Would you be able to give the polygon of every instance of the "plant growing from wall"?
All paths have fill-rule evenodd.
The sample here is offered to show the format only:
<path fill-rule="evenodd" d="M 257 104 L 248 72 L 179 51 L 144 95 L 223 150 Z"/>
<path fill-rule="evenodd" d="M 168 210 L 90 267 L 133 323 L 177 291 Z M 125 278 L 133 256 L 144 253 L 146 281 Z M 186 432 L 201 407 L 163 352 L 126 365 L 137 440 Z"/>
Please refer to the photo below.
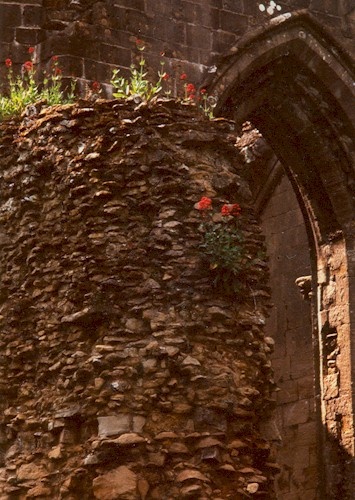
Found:
<path fill-rule="evenodd" d="M 212 200 L 207 197 L 202 197 L 195 207 L 201 213 L 201 222 L 199 229 L 203 236 L 203 241 L 200 245 L 203 254 L 209 265 L 209 269 L 213 272 L 214 276 L 213 282 L 215 285 L 222 284 L 227 291 L 232 291 L 237 294 L 243 290 L 243 284 L 242 275 L 249 269 L 252 264 L 252 259 L 247 250 L 245 244 L 245 239 L 240 224 L 241 207 L 238 203 L 230 204 L 224 204 L 219 213 L 214 213 L 212 205 Z"/>
<path fill-rule="evenodd" d="M 172 95 L 185 103 L 195 103 L 200 110 L 209 118 L 213 119 L 213 110 L 216 105 L 216 99 L 212 96 L 208 95 L 206 89 L 202 89 L 198 91 L 193 83 L 187 81 L 187 74 L 182 72 L 178 79 L 182 86 L 182 95 L 178 97 L 178 91 L 175 78 L 173 92 L 170 86 L 171 77 L 164 69 L 165 62 L 161 61 L 161 69 L 158 73 L 158 78 L 156 83 L 152 83 L 147 77 L 148 73 L 146 70 L 146 61 L 143 55 L 145 48 L 144 42 L 140 39 L 136 39 L 135 44 L 140 54 L 138 68 L 134 63 L 130 67 L 130 75 L 129 79 L 119 76 L 120 69 L 114 69 L 112 77 L 110 82 L 114 89 L 113 96 L 117 98 L 125 98 L 132 97 L 146 102 L 158 95 L 163 95 L 167 97 Z"/>
<path fill-rule="evenodd" d="M 200 90 L 200 96 L 198 102 L 199 107 L 208 118 L 211 119 L 214 117 L 214 109 L 217 105 L 217 101 L 215 97 L 211 95 L 208 95 L 206 89 L 205 90 L 204 88 Z"/>
<path fill-rule="evenodd" d="M 120 69 L 115 69 L 110 83 L 111 83 L 114 88 L 113 96 L 117 98 L 125 98 L 132 97 L 140 99 L 144 101 L 148 101 L 161 92 L 163 88 L 162 86 L 162 82 L 166 74 L 162 71 L 158 73 L 158 81 L 154 84 L 147 79 L 146 62 L 143 53 L 145 46 L 143 41 L 139 39 L 136 39 L 136 46 L 140 53 L 140 58 L 138 68 L 133 63 L 130 67 L 130 78 L 127 79 L 119 75 Z"/>
<path fill-rule="evenodd" d="M 51 60 L 51 65 L 49 73 L 44 71 L 42 81 L 38 83 L 38 76 L 35 69 L 34 58 L 35 49 L 31 47 L 27 50 L 31 58 L 22 65 L 20 74 L 16 76 L 13 71 L 13 62 L 9 57 L 5 61 L 5 65 L 7 69 L 7 76 L 8 90 L 2 95 L 0 95 L 0 119 L 20 114 L 28 105 L 33 104 L 39 101 L 44 101 L 46 105 L 62 104 L 74 101 L 74 92 L 75 82 L 72 83 L 69 91 L 64 92 L 62 82 L 62 72 L 58 64 L 58 58 L 54 55 Z"/>

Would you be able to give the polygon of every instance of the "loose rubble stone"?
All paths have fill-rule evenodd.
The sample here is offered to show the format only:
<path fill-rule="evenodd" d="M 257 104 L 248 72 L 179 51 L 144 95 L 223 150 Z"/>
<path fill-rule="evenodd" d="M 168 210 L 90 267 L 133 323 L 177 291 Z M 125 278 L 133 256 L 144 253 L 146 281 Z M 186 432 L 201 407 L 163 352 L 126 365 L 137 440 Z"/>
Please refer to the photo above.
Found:
<path fill-rule="evenodd" d="M 94 479 L 93 484 L 93 489 L 94 497 L 99 500 L 116 500 L 117 498 L 128 499 L 136 499 L 137 477 L 128 467 L 122 466 L 116 469 Z"/>
<path fill-rule="evenodd" d="M 19 467 L 17 474 L 17 480 L 20 481 L 34 480 L 38 480 L 46 476 L 47 472 L 45 470 L 43 466 L 39 466 L 33 463 L 28 463 L 30 464 L 24 464 Z"/>

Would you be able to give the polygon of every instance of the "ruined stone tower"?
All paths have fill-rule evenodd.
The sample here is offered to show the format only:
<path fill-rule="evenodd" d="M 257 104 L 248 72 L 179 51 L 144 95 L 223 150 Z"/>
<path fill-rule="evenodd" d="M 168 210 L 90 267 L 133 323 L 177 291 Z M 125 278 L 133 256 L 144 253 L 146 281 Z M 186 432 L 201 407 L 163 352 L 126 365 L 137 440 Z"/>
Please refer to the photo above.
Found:
<path fill-rule="evenodd" d="M 0 45 L 1 61 L 10 56 L 20 66 L 26 57 L 28 46 L 34 46 L 37 65 L 44 68 L 53 54 L 57 55 L 66 75 L 78 78 L 78 87 L 84 92 L 85 84 L 98 80 L 109 98 L 112 70 L 118 66 L 125 75 L 136 56 L 132 43 L 137 36 L 145 40 L 148 65 L 153 75 L 164 61 L 164 68 L 177 80 L 183 71 L 196 86 L 206 87 L 216 102 L 215 115 L 236 122 L 235 131 L 223 130 L 227 143 L 229 133 L 238 138 L 239 154 L 233 146 L 251 195 L 247 201 L 262 229 L 269 259 L 271 294 L 273 305 L 264 332 L 275 341 L 273 367 L 279 390 L 275 393 L 277 429 L 267 426 L 268 441 L 276 446 L 281 471 L 275 482 L 278 498 L 350 498 L 354 489 L 354 244 L 354 5 L 348 0 L 338 2 L 305 0 L 279 1 L 281 9 L 270 15 L 259 9 L 259 1 L 135 0 L 59 2 L 38 0 L 30 2 L 0 2 Z M 18 346 L 8 341 L 8 332 L 4 330 L 3 347 L 5 380 L 18 376 L 16 384 L 5 382 L 3 387 L 13 399 L 14 405 L 4 407 L 3 439 L 4 452 L 16 455 L 16 449 L 9 452 L 7 445 L 15 443 L 17 428 L 24 421 L 17 409 L 15 387 L 21 383 L 26 365 L 30 381 L 38 346 L 28 339 L 28 360 L 22 349 L 16 362 L 22 370 L 9 372 L 8 364 Z M 73 310 L 63 312 L 63 330 L 87 329 L 89 324 L 97 325 L 98 332 L 106 322 L 84 302 L 93 292 L 84 279 L 74 287 L 69 298 L 59 298 L 59 291 L 42 277 L 36 293 L 49 294 L 52 305 L 67 300 L 82 304 L 82 317 Z M 13 211 L 20 217 L 43 206 L 44 199 L 19 199 L 25 186 L 3 175 L 5 215 Z M 19 293 L 27 272 L 23 270 L 16 280 L 5 283 L 11 257 L 5 258 L 9 243 L 4 232 L 3 307 L 10 308 L 12 293 Z M 21 238 L 17 243 L 12 266 L 14 274 L 27 260 L 37 262 L 43 252 Z M 48 118 L 48 127 L 58 127 L 57 136 L 77 126 L 85 113 L 69 118 L 58 111 L 58 125 Z M 21 331 L 21 314 L 34 314 L 32 303 L 20 302 L 12 312 L 11 332 Z M 14 123 L 3 136 L 4 172 L 14 164 L 9 149 Z M 98 232 L 109 240 L 110 218 L 117 208 L 108 206 Z M 76 395 L 88 374 L 59 389 Z M 68 414 L 58 418 L 80 428 L 81 417 Z M 106 285 L 95 294 L 98 302 L 113 291 Z M 103 431 L 93 420 L 86 437 Z M 64 150 L 52 161 L 57 165 L 68 160 Z M 69 258 L 63 274 L 68 280 L 74 264 Z M 108 194 L 103 194 L 84 203 L 101 203 Z M 41 328 L 44 336 L 51 324 L 49 315 Z M 26 431 L 31 435 L 40 432 L 33 422 Z M 61 421 L 52 433 L 65 436 Z M 31 165 L 42 164 L 42 152 L 37 158 L 31 157 Z M 131 419 L 125 430 L 139 434 Z M 101 248 L 98 236 L 88 240 L 91 245 Z M 38 177 L 44 181 L 50 177 L 45 167 Z M 48 371 L 36 368 L 37 377 L 47 377 Z M 64 367 L 63 359 L 53 370 L 53 376 Z M 89 196 L 83 183 L 77 194 Z M 19 162 L 26 163 L 26 152 L 21 152 Z M 239 193 L 235 190 L 227 193 L 230 200 Z M 150 287 L 146 295 L 162 293 Z M 15 478 L 8 482 L 14 488 L 18 487 Z M 79 210 L 73 197 L 71 210 Z M 45 130 L 47 120 L 43 117 L 40 126 Z M 211 484 L 199 478 L 204 488 Z M 86 250 L 79 247 L 77 258 Z M 85 339 L 82 344 L 89 347 L 90 341 Z M 145 317 L 144 324 L 155 319 Z M 221 457 L 221 445 L 215 444 Z M 109 184 L 100 191 L 110 191 Z"/>

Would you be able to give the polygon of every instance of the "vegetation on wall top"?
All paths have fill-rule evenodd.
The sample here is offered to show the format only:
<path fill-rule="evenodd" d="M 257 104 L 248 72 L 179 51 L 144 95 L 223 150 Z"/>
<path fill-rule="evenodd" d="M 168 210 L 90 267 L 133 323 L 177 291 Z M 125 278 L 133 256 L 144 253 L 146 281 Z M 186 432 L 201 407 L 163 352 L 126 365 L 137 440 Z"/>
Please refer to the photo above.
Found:
<path fill-rule="evenodd" d="M 0 95 L 0 119 L 2 119 L 21 114 L 27 106 L 41 101 L 47 106 L 70 103 L 75 101 L 75 81 L 73 80 L 69 88 L 64 86 L 62 71 L 59 66 L 57 55 L 51 58 L 49 71 L 41 74 L 36 69 L 34 58 L 35 48 L 30 46 L 28 50 L 29 59 L 22 64 L 20 74 L 15 75 L 13 69 L 13 62 L 11 58 L 7 58 L 4 63 L 7 71 L 7 83 L 5 93 Z M 138 102 L 143 101 L 147 102 L 157 96 L 171 97 L 176 98 L 182 102 L 196 105 L 208 118 L 212 119 L 216 100 L 213 96 L 209 96 L 204 88 L 198 90 L 194 84 L 189 81 L 186 73 L 181 73 L 178 77 L 179 85 L 164 69 L 164 62 L 161 62 L 161 69 L 158 73 L 157 78 L 148 78 L 148 73 L 144 56 L 145 45 L 143 41 L 137 38 L 135 42 L 135 46 L 139 53 L 139 59 L 138 64 L 131 64 L 129 79 L 119 75 L 120 69 L 114 69 L 110 83 L 113 89 L 113 96 L 119 99 L 126 99 L 131 97 Z M 101 96 L 101 83 L 96 81 L 87 90 L 86 97 L 97 98 Z"/>
<path fill-rule="evenodd" d="M 35 47 L 29 47 L 28 51 L 29 59 L 23 63 L 20 74 L 15 76 L 13 69 L 13 62 L 11 58 L 5 59 L 5 65 L 7 69 L 7 79 L 8 87 L 7 91 L 4 95 L 0 95 L 0 119 L 2 119 L 21 114 L 27 106 L 43 100 L 48 105 L 63 104 L 73 102 L 75 98 L 74 92 L 75 88 L 74 80 L 68 89 L 63 88 L 62 75 L 62 71 L 59 65 L 57 56 L 52 57 L 50 63 L 50 68 L 48 72 L 44 71 L 40 79 L 35 67 L 34 61 Z"/>

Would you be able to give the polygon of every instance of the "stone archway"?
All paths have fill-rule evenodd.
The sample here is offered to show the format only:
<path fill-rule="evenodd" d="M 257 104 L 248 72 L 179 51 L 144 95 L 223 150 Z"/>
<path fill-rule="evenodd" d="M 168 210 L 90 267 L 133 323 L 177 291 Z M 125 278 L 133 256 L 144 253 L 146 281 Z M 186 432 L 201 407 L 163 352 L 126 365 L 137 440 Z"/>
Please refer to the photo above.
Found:
<path fill-rule="evenodd" d="M 245 124 L 242 136 L 238 139 L 237 144 L 246 161 L 245 168 L 251 186 L 255 209 L 258 215 L 265 238 L 269 264 L 273 306 L 266 324 L 266 332 L 274 339 L 275 345 L 272 361 L 274 376 L 278 389 L 274 395 L 276 403 L 275 421 L 276 425 L 266 429 L 267 435 L 274 443 L 274 447 L 281 470 L 276 479 L 275 488 L 279 499 L 307 498 L 315 500 L 321 476 L 320 470 L 322 463 L 317 444 L 318 427 L 317 422 L 321 417 L 314 412 L 317 407 L 316 398 L 320 391 L 315 379 L 316 368 L 314 363 L 310 292 L 310 277 L 311 271 L 308 238 L 301 210 L 291 184 L 286 175 L 282 166 L 264 140 L 250 124 Z"/>
<path fill-rule="evenodd" d="M 354 221 L 353 214 L 354 174 L 353 166 L 355 117 L 350 105 L 354 98 L 354 70 L 349 59 L 312 19 L 302 13 L 296 15 L 287 14 L 276 19 L 267 27 L 241 40 L 220 66 L 210 89 L 218 96 L 218 114 L 232 118 L 241 123 L 248 119 L 259 129 L 282 163 L 293 188 L 303 215 L 311 251 L 315 350 L 314 354 L 320 402 L 318 408 L 324 479 L 320 481 L 325 487 L 319 494 L 330 498 L 351 498 L 353 488 L 354 426 L 354 395 L 351 388 L 355 373 L 354 340 L 350 335 L 354 328 L 354 296 L 349 291 L 354 288 Z"/>

